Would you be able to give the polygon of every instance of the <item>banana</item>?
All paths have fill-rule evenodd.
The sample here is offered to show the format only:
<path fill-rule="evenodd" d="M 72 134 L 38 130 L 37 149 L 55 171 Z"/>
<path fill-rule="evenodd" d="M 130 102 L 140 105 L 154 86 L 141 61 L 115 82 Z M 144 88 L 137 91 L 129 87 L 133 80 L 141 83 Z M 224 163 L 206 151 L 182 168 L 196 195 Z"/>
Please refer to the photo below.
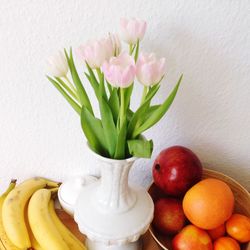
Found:
<path fill-rule="evenodd" d="M 31 230 L 29 233 L 32 247 L 34 248 L 32 249 L 39 250 L 44 250 L 38 242 L 34 236 Z"/>
<path fill-rule="evenodd" d="M 51 190 L 45 189 L 40 189 L 33 194 L 28 205 L 28 218 L 29 224 L 34 235 L 34 236 L 39 243 L 42 248 L 48 250 L 48 249 L 55 250 L 70 250 L 70 249 L 57 229 L 50 215 L 49 210 L 49 202 L 51 198 Z"/>
<path fill-rule="evenodd" d="M 20 250 L 20 249 L 13 245 L 11 241 L 9 239 L 4 229 L 2 221 L 2 209 L 3 203 L 6 197 L 10 192 L 10 191 L 14 189 L 16 185 L 16 180 L 12 180 L 10 184 L 9 185 L 8 189 L 1 195 L 0 200 L 0 249 L 3 250 Z"/>
<path fill-rule="evenodd" d="M 49 212 L 51 217 L 59 232 L 63 238 L 65 242 L 66 242 L 70 249 L 79 250 L 86 250 L 86 248 L 82 242 L 64 225 L 58 217 L 55 211 L 54 203 L 55 202 L 51 199 L 49 203 Z"/>
<path fill-rule="evenodd" d="M 28 217 L 28 212 L 27 210 L 28 206 L 25 206 L 25 212 L 24 216 L 25 220 L 25 224 L 26 224 L 29 236 L 31 243 L 32 249 L 35 250 L 45 250 L 43 249 L 42 248 L 35 238 L 33 233 L 29 224 Z"/>
<path fill-rule="evenodd" d="M 45 178 L 35 178 L 29 179 L 20 184 L 11 191 L 7 196 L 3 203 L 2 212 L 3 225 L 7 235 L 14 245 L 19 248 L 23 250 L 31 249 L 31 243 L 24 216 L 25 207 L 33 193 L 37 190 L 42 188 L 49 187 L 53 187 L 58 186 L 58 183 L 53 182 L 46 179 Z"/>

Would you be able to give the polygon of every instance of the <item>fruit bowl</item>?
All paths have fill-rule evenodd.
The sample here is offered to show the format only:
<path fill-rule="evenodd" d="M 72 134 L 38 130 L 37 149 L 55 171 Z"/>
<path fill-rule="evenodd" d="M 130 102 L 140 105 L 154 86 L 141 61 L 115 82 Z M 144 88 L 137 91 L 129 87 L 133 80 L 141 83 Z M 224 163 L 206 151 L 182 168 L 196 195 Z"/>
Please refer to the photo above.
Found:
<path fill-rule="evenodd" d="M 204 168 L 202 177 L 203 179 L 210 178 L 215 178 L 223 181 L 227 183 L 231 188 L 234 194 L 235 198 L 235 208 L 234 212 L 240 213 L 250 217 L 250 193 L 242 186 L 236 181 L 230 177 L 225 175 L 222 173 L 213 170 L 205 169 Z M 152 225 L 150 227 L 150 232 L 152 236 L 157 243 L 162 249 L 167 250 L 172 250 L 171 246 L 171 242 L 172 238 L 171 237 L 167 237 L 161 234 L 154 229 Z M 148 191 L 154 201 L 154 202 L 161 197 L 162 197 L 162 192 L 156 187 L 154 183 L 150 186 L 149 191 Z M 250 243 L 246 243 L 248 244 L 242 245 L 242 250 L 250 250 Z"/>

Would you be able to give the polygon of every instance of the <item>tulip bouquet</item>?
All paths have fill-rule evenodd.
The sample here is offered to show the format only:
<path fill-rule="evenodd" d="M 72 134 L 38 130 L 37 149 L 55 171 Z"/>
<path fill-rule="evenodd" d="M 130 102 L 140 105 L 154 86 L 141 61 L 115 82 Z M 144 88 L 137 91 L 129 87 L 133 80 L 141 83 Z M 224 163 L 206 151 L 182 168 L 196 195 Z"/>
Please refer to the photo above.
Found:
<path fill-rule="evenodd" d="M 84 74 L 87 80 L 92 87 L 99 104 L 100 118 L 94 112 L 90 100 L 83 85 L 75 65 L 72 50 L 61 52 L 48 60 L 50 76 L 47 76 L 50 81 L 64 97 L 76 112 L 80 115 L 82 128 L 91 149 L 102 156 L 114 159 L 124 159 L 132 156 L 150 158 L 153 148 L 153 144 L 152 140 L 148 140 L 141 134 L 154 125 L 162 118 L 169 108 L 175 97 L 182 78 L 181 76 L 173 90 L 163 103 L 158 105 L 151 105 L 151 101 L 159 89 L 165 73 L 165 58 L 158 59 L 154 53 L 146 53 L 140 51 L 140 43 L 144 36 L 146 29 L 146 22 L 136 19 L 128 19 L 122 18 L 120 22 L 120 33 L 122 40 L 128 44 L 127 51 L 121 49 L 121 41 L 117 34 L 111 34 L 107 37 L 102 39 L 88 42 L 77 49 L 76 54 L 78 58 L 85 66 L 85 70 Z M 130 100 L 136 78 L 144 87 L 139 107 L 134 112 L 130 106 Z M 69 68 L 72 81 L 67 77 Z"/>

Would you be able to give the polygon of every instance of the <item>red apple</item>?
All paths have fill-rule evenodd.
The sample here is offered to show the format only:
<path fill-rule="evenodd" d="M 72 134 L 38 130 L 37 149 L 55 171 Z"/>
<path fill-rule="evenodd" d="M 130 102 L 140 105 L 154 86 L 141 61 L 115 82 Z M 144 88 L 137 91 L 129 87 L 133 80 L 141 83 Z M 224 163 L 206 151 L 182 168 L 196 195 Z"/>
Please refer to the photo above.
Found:
<path fill-rule="evenodd" d="M 187 190 L 192 186 L 201 180 L 202 174 L 202 165 L 200 161 L 196 155 L 189 149 L 182 146 L 174 146 L 161 151 L 161 152 L 156 159 L 153 166 L 153 178 L 156 185 L 160 188 L 167 194 L 173 196 L 179 196 L 184 195 Z"/>
<path fill-rule="evenodd" d="M 193 225 L 189 225 L 185 227 L 173 238 L 172 242 L 172 246 L 173 250 L 213 250 L 213 245 L 211 240 L 209 236 L 206 231 L 199 228 Z"/>
<path fill-rule="evenodd" d="M 153 184 L 148 191 L 154 203 L 156 203 L 156 201 L 162 198 L 167 198 L 168 196 L 161 190 L 163 189 L 161 189 L 154 184 Z"/>
<path fill-rule="evenodd" d="M 184 227 L 186 219 L 182 207 L 182 201 L 172 198 L 163 198 L 156 201 L 155 206 L 153 224 L 156 229 L 161 233 L 170 235 L 178 232 Z"/>

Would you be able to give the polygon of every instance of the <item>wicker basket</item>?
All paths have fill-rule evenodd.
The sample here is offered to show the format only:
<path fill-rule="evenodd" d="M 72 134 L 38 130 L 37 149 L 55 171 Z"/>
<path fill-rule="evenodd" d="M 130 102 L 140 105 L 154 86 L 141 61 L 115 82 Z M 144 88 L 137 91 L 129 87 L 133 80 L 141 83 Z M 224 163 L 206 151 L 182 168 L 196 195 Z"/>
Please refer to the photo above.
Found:
<path fill-rule="evenodd" d="M 235 198 L 235 212 L 240 213 L 246 215 L 250 217 L 250 195 L 248 191 L 236 181 L 230 177 L 214 170 L 204 169 L 203 174 L 203 179 L 208 178 L 216 178 L 221 180 L 227 183 L 231 188 L 234 194 Z M 167 250 L 171 250 L 171 240 L 173 239 L 167 237 L 160 234 L 151 227 L 150 228 L 150 232 L 152 236 L 154 239 L 162 249 Z M 153 199 L 155 200 L 159 194 L 158 190 L 156 190 L 156 187 L 153 183 L 149 189 L 149 192 Z M 250 250 L 250 243 L 249 243 L 242 246 L 242 250 Z"/>

